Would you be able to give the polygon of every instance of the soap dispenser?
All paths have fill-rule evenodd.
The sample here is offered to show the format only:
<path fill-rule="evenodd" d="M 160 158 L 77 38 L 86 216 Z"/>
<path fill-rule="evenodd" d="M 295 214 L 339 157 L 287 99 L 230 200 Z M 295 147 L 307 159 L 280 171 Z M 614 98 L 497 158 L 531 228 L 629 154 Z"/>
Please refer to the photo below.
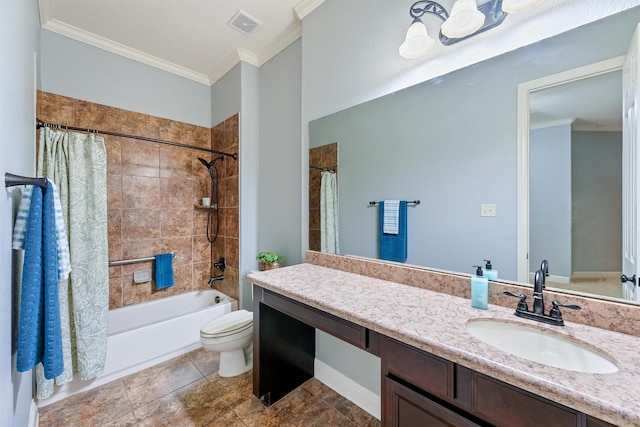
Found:
<path fill-rule="evenodd" d="M 474 266 L 476 269 L 476 275 L 471 277 L 471 303 L 472 307 L 480 309 L 488 309 L 488 278 L 483 276 L 483 271 L 481 266 Z"/>
<path fill-rule="evenodd" d="M 494 281 L 498 279 L 498 271 L 492 268 L 491 260 L 485 260 L 487 259 L 483 260 L 486 262 L 485 268 L 483 274 L 488 280 Z"/>

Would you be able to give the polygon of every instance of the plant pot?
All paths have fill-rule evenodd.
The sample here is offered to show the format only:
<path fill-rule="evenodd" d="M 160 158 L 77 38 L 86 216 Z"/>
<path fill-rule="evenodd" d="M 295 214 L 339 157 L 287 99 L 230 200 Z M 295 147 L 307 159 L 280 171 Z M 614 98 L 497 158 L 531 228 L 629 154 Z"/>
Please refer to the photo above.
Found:
<path fill-rule="evenodd" d="M 282 267 L 280 263 L 270 263 L 260 262 L 259 265 L 260 271 L 264 271 Z"/>

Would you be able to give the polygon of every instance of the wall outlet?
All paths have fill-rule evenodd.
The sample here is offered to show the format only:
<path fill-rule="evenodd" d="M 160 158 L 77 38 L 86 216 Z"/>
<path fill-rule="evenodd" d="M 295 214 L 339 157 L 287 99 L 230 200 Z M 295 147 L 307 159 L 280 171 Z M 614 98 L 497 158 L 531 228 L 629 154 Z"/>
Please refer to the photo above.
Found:
<path fill-rule="evenodd" d="M 481 210 L 480 215 L 483 217 L 495 217 L 496 215 L 496 205 L 494 204 L 481 204 Z"/>

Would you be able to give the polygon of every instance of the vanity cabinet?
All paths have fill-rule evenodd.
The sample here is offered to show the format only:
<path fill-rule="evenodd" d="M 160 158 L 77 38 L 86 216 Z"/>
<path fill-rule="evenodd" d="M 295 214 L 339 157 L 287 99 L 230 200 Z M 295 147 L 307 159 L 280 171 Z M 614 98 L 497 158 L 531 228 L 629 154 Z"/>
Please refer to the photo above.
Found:
<path fill-rule="evenodd" d="M 382 350 L 383 388 L 383 425 L 396 427 L 421 425 L 430 426 L 446 426 L 557 427 L 603 427 L 612 425 L 500 381 L 390 338 L 383 338 Z"/>
<path fill-rule="evenodd" d="M 254 290 L 254 352 L 253 393 L 268 407 L 314 375 L 315 341 L 315 328 L 320 329 L 382 358 L 382 425 L 396 427 L 437 426 L 564 427 L 608 427 L 612 425 L 457 364 L 300 302 L 256 286 Z"/>

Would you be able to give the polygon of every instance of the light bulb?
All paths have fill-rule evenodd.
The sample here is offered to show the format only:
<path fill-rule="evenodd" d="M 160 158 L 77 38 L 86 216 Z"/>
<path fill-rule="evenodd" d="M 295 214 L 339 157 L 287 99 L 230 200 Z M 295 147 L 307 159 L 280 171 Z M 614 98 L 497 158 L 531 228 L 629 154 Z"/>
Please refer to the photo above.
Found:
<path fill-rule="evenodd" d="M 412 59 L 417 58 L 424 55 L 432 48 L 435 43 L 435 40 L 429 36 L 425 25 L 417 18 L 411 25 L 407 31 L 405 40 L 399 48 L 399 53 L 403 58 Z"/>
<path fill-rule="evenodd" d="M 441 30 L 444 35 L 450 38 L 461 38 L 473 34 L 483 26 L 485 19 L 485 15 L 478 10 L 475 0 L 457 0 L 452 9 L 450 16 L 443 24 Z"/>

